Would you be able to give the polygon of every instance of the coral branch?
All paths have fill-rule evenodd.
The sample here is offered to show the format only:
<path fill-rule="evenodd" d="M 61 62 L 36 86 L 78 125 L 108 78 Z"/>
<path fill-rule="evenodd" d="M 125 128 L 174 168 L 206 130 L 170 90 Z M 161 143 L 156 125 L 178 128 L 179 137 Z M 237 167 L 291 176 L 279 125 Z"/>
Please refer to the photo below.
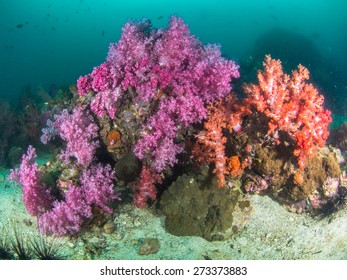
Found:
<path fill-rule="evenodd" d="M 15 170 L 11 170 L 10 174 L 8 178 L 16 182 L 22 186 L 23 194 L 23 200 L 26 208 L 29 214 L 33 216 L 39 216 L 47 210 L 51 209 L 52 205 L 52 199 L 49 190 L 45 186 L 40 183 L 41 174 L 40 174 L 38 169 L 38 165 L 35 161 L 36 155 L 35 147 L 29 146 L 26 155 L 23 155 L 21 164 L 19 169 Z"/>
<path fill-rule="evenodd" d="M 201 131 L 197 136 L 197 144 L 194 149 L 194 154 L 199 162 L 214 163 L 214 172 L 218 179 L 218 186 L 222 188 L 225 184 L 225 174 L 233 175 L 237 175 L 241 174 L 240 169 L 242 163 L 238 162 L 240 166 L 236 166 L 235 161 L 236 158 L 228 158 L 226 155 L 225 146 L 227 139 L 225 136 L 225 131 L 227 131 L 231 134 L 237 132 L 241 129 L 242 120 L 241 117 L 245 113 L 245 109 L 238 104 L 234 94 L 230 94 L 226 99 L 221 99 L 217 102 L 211 103 L 208 109 L 208 117 L 204 125 L 205 130 Z M 227 165 L 228 162 L 229 168 Z"/>
<path fill-rule="evenodd" d="M 76 158 L 78 163 L 82 165 L 87 166 L 91 163 L 94 157 L 95 151 L 99 144 L 96 138 L 98 135 L 98 127 L 95 123 L 91 114 L 84 108 L 76 107 L 70 115 L 66 109 L 62 110 L 61 115 L 55 115 L 55 120 L 53 124 L 58 134 L 66 143 L 66 149 L 61 152 L 61 158 L 66 164 L 69 163 L 71 157 Z"/>
<path fill-rule="evenodd" d="M 91 206 L 87 204 L 85 197 L 84 191 L 80 188 L 72 185 L 70 185 L 65 195 L 65 200 L 61 201 L 55 201 L 53 204 L 53 209 L 44 213 L 39 219 L 39 227 L 41 232 L 45 234 L 53 234 L 59 236 L 68 235 L 66 234 L 72 235 L 80 231 L 81 226 L 86 218 L 90 218 L 92 215 Z"/>
<path fill-rule="evenodd" d="M 80 179 L 80 183 L 84 191 L 86 199 L 87 204 L 97 206 L 107 213 L 112 213 L 112 208 L 108 205 L 116 199 L 120 201 L 120 194 L 114 192 L 114 184 L 113 182 L 115 175 L 110 165 L 102 166 L 100 163 L 84 171 Z"/>

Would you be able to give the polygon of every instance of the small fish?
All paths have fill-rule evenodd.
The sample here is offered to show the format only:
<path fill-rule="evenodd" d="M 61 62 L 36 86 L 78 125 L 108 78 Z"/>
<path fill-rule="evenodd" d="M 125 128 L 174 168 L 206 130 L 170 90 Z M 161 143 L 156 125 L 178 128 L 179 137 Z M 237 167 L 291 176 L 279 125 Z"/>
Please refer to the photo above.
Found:
<path fill-rule="evenodd" d="M 17 24 L 16 27 L 20 29 L 21 28 L 23 27 L 23 24 Z"/>
<path fill-rule="evenodd" d="M 51 27 L 51 30 L 54 31 L 56 30 L 55 27 Z"/>
<path fill-rule="evenodd" d="M 102 36 L 106 35 L 105 34 L 105 31 L 103 29 L 102 31 Z"/>
<path fill-rule="evenodd" d="M 277 21 L 278 19 L 278 17 L 274 15 L 270 15 L 270 18 Z"/>
<path fill-rule="evenodd" d="M 159 16 L 158 15 L 157 20 L 163 19 L 163 16 Z"/>

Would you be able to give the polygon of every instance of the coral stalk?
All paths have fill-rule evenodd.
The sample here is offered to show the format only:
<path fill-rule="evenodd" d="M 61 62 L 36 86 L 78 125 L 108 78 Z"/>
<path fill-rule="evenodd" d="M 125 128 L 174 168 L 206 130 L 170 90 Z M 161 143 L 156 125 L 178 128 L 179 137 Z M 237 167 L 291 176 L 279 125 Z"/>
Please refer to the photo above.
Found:
<path fill-rule="evenodd" d="M 154 185 L 161 183 L 162 181 L 160 174 L 155 173 L 151 170 L 149 166 L 143 166 L 141 171 L 140 178 L 138 181 L 132 184 L 132 187 L 135 191 L 134 198 L 133 202 L 137 207 L 142 208 L 146 206 L 148 199 L 152 200 L 153 202 L 156 198 L 157 193 L 156 186 Z"/>

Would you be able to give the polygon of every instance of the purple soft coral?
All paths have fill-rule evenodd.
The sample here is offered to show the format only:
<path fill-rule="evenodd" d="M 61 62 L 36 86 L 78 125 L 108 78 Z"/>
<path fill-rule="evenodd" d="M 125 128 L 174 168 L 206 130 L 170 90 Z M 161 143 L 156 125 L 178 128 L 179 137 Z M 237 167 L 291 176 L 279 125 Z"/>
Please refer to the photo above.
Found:
<path fill-rule="evenodd" d="M 71 116 L 65 108 L 60 115 L 55 115 L 55 120 L 53 124 L 59 136 L 66 141 L 66 149 L 61 152 L 61 157 L 64 162 L 68 163 L 71 157 L 75 157 L 80 165 L 88 166 L 92 162 L 96 148 L 100 145 L 96 138 L 98 135 L 98 126 L 94 122 L 93 118 L 89 112 L 84 108 L 77 107 L 73 111 Z"/>
<path fill-rule="evenodd" d="M 100 163 L 84 171 L 80 179 L 81 185 L 85 193 L 86 201 L 89 205 L 94 205 L 100 207 L 104 211 L 108 213 L 112 213 L 112 208 L 108 204 L 115 200 L 120 200 L 120 194 L 114 192 L 114 184 L 113 182 L 115 175 L 110 165 L 102 166 Z"/>
<path fill-rule="evenodd" d="M 155 171 L 160 172 L 177 161 L 176 155 L 182 151 L 182 134 L 193 124 L 201 122 L 206 116 L 206 103 L 225 96 L 231 91 L 230 79 L 239 77 L 238 67 L 233 61 L 222 58 L 219 46 L 215 45 L 209 45 L 205 46 L 191 34 L 188 27 L 181 18 L 171 17 L 168 29 L 151 30 L 150 21 L 146 20 L 139 22 L 127 22 L 122 29 L 122 35 L 118 43 L 110 45 L 107 61 L 95 68 L 91 74 L 78 78 L 78 92 L 82 96 L 91 91 L 96 92 L 91 101 L 91 110 L 100 117 L 106 114 L 112 119 L 116 117 L 118 106 L 129 94 L 129 88 L 133 89 L 135 102 L 154 104 L 155 110 L 150 111 L 141 133 L 137 137 L 134 148 L 135 154 Z M 157 120 L 165 120 L 165 123 L 159 124 Z"/>
<path fill-rule="evenodd" d="M 55 201 L 53 204 L 53 209 L 43 214 L 39 219 L 39 227 L 41 232 L 45 234 L 54 234 L 58 236 L 62 236 L 68 234 L 72 235 L 78 232 L 86 218 L 90 218 L 92 215 L 91 207 L 86 201 L 84 191 L 83 189 L 72 185 L 70 185 L 65 195 L 65 200 L 61 201 Z"/>
<path fill-rule="evenodd" d="M 139 159 L 143 159 L 145 158 L 151 162 L 151 166 L 157 171 L 161 171 L 168 165 L 173 166 L 176 162 L 176 155 L 182 151 L 182 146 L 175 144 L 173 140 L 177 133 L 177 128 L 171 116 L 166 112 L 162 110 L 159 110 L 158 113 L 151 117 L 150 118 L 147 125 L 144 127 L 144 131 L 148 131 L 152 132 L 144 135 L 137 143 L 134 148 L 134 152 Z"/>
<path fill-rule="evenodd" d="M 52 199 L 49 190 L 43 185 L 39 181 L 41 176 L 38 170 L 38 164 L 35 162 L 36 154 L 35 148 L 29 145 L 28 149 L 27 154 L 22 156 L 22 162 L 19 169 L 15 170 L 11 170 L 11 172 L 8 178 L 20 184 L 21 184 L 23 192 L 23 200 L 27 210 L 30 215 L 34 216 L 38 216 L 46 211 L 52 207 Z"/>
<path fill-rule="evenodd" d="M 98 164 L 99 165 L 92 166 L 88 169 L 84 170 L 80 179 L 80 187 L 73 185 L 69 185 L 63 201 L 55 201 L 53 204 L 53 209 L 43 214 L 39 219 L 39 226 L 42 233 L 49 234 L 54 234 L 60 236 L 68 234 L 71 235 L 77 233 L 80 229 L 82 225 L 88 218 L 92 217 L 92 210 L 95 205 L 107 213 L 112 214 L 112 208 L 108 205 L 116 199 L 120 201 L 120 194 L 114 192 L 114 186 L 113 182 L 114 174 L 110 165 L 105 166 Z"/>

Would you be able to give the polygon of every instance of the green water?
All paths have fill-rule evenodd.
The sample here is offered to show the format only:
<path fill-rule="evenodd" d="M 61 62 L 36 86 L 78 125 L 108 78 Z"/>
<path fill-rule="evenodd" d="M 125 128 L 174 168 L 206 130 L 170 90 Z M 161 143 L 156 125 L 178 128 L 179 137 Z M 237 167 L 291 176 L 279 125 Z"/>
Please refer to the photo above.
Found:
<path fill-rule="evenodd" d="M 205 43 L 220 43 L 225 56 L 234 59 L 241 64 L 254 58 L 259 38 L 268 42 L 260 52 L 276 52 L 272 55 L 294 64 L 304 63 L 316 77 L 315 82 L 322 87 L 328 99 L 329 107 L 336 110 L 338 114 L 346 114 L 347 69 L 346 36 L 347 19 L 345 15 L 347 2 L 343 0 L 295 0 L 287 1 L 269 0 L 265 1 L 251 0 L 198 0 L 177 0 L 173 1 L 153 0 L 120 1 L 116 0 L 62 0 L 56 1 L 30 0 L 1 0 L 0 5 L 0 97 L 14 101 L 23 87 L 29 84 L 34 92 L 41 84 L 45 89 L 53 85 L 60 86 L 74 83 L 79 76 L 90 72 L 93 67 L 103 62 L 106 56 L 109 43 L 119 40 L 122 25 L 130 18 L 137 19 L 145 17 L 151 19 L 154 27 L 166 27 L 169 15 L 177 15 L 183 18 L 189 26 L 192 33 Z M 307 50 L 307 44 L 316 48 L 314 52 Z M 295 48 L 296 40 L 308 40 L 300 44 Z M 282 37 L 278 46 L 277 36 Z M 274 30 L 268 37 L 262 37 Z M 323 74 L 316 68 L 324 69 Z M 315 60 L 320 54 L 319 63 Z"/>

